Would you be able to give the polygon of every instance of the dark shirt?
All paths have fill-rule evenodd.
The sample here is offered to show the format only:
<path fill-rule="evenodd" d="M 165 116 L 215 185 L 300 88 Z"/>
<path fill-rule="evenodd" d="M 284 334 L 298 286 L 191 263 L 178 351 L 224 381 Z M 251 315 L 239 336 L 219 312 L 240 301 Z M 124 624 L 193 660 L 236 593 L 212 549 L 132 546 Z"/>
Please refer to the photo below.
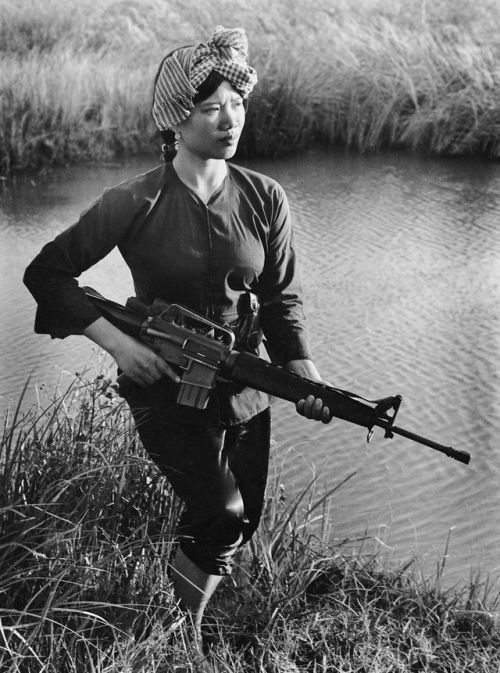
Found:
<path fill-rule="evenodd" d="M 45 246 L 25 271 L 25 282 L 38 303 L 35 331 L 61 338 L 80 332 L 101 316 L 78 285 L 76 278 L 117 246 L 131 271 L 137 299 L 149 305 L 156 298 L 184 305 L 216 322 L 227 324 L 236 321 L 238 300 L 244 292 L 255 292 L 261 305 L 261 325 L 271 350 L 280 363 L 310 357 L 301 298 L 301 285 L 294 247 L 289 208 L 283 189 L 273 179 L 228 163 L 228 176 L 206 204 L 178 178 L 172 164 L 166 164 L 109 189 L 70 227 Z M 227 423 L 239 422 L 261 411 L 268 403 L 267 396 L 246 389 L 228 406 Z"/>

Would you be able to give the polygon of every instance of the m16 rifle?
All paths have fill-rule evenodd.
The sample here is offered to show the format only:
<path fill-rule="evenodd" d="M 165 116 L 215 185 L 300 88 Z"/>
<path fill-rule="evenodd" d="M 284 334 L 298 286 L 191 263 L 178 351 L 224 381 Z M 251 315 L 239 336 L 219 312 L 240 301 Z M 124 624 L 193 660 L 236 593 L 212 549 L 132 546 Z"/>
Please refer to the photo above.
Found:
<path fill-rule="evenodd" d="M 470 454 L 465 451 L 446 446 L 396 426 L 395 421 L 402 399 L 400 395 L 391 396 L 380 400 L 370 401 L 349 392 L 304 378 L 247 352 L 234 349 L 235 336 L 232 330 L 210 320 L 178 304 L 168 304 L 156 315 L 140 316 L 129 308 L 105 298 L 90 288 L 85 288 L 87 296 L 106 319 L 124 332 L 147 344 L 166 361 L 179 367 L 182 372 L 177 399 L 177 403 L 200 409 L 206 408 L 211 392 L 219 381 L 230 381 L 244 385 L 294 403 L 311 395 L 322 400 L 329 409 L 332 416 L 364 427 L 368 430 L 368 442 L 375 427 L 383 428 L 385 438 L 391 438 L 396 434 L 436 450 L 464 464 L 469 464 Z"/>

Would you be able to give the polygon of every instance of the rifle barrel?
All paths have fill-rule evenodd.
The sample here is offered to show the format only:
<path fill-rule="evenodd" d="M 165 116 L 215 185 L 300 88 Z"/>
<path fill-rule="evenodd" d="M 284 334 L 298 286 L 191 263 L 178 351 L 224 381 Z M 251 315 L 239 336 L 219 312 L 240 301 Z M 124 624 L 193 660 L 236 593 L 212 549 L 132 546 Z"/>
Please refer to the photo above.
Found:
<path fill-rule="evenodd" d="M 464 464 L 468 464 L 470 460 L 470 454 L 462 450 L 456 449 L 452 447 L 447 447 L 432 440 L 423 437 L 415 433 L 406 430 L 397 426 L 392 426 L 390 431 L 406 438 L 434 449 Z M 385 427 L 387 425 L 383 422 L 377 422 L 375 423 L 381 427 Z"/>

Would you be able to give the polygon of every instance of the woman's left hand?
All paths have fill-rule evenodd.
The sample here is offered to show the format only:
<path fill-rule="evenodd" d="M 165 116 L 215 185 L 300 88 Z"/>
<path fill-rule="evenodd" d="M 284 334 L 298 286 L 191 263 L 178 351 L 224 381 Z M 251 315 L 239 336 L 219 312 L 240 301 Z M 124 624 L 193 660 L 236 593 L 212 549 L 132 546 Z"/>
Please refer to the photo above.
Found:
<path fill-rule="evenodd" d="M 324 423 L 329 423 L 332 417 L 328 406 L 324 405 L 322 398 L 316 398 L 310 394 L 307 398 L 299 400 L 296 405 L 296 409 L 299 414 L 307 418 L 323 422 Z M 315 364 L 309 359 L 291 360 L 286 364 L 285 368 L 302 377 L 321 383 L 325 383 L 321 378 Z"/>
<path fill-rule="evenodd" d="M 332 417 L 328 406 L 324 405 L 322 398 L 316 398 L 312 395 L 310 395 L 305 399 L 299 400 L 296 405 L 297 412 L 307 418 L 319 421 L 326 424 L 330 422 Z"/>

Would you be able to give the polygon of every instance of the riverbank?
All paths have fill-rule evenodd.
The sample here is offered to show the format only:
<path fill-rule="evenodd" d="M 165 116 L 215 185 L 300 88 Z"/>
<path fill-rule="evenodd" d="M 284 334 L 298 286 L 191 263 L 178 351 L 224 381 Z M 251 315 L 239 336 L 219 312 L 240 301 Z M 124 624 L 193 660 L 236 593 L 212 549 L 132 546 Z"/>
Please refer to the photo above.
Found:
<path fill-rule="evenodd" d="M 250 10 L 246 4 L 212 0 L 201 7 L 178 0 L 102 0 L 97 8 L 90 0 L 70 0 L 62 5 L 58 0 L 22 0 L 0 6 L 0 174 L 5 177 L 13 173 L 81 161 L 98 161 L 129 154 L 158 151 L 159 141 L 149 115 L 151 82 L 161 57 L 173 47 L 207 37 L 217 23 L 245 26 L 249 34 L 252 60 L 261 78 L 251 102 L 240 152 L 246 156 L 275 156 L 317 145 L 367 152 L 393 148 L 444 156 L 473 155 L 496 159 L 500 156 L 500 106 L 497 27 L 500 17 L 500 8 L 494 0 L 472 0 L 410 3 L 396 0 L 387 7 L 385 0 L 323 0 L 294 2 L 254 0 Z"/>
<path fill-rule="evenodd" d="M 174 602 L 168 572 L 178 505 L 162 478 L 145 456 L 133 433 L 129 415 L 106 375 L 91 381 L 79 377 L 46 407 L 24 409 L 22 403 L 5 422 L 1 446 L 0 503 L 1 549 L 0 591 L 2 596 L 1 617 L 0 667 L 13 673 L 40 670 L 57 673 L 139 671 L 141 666 L 154 673 L 167 661 L 171 667 L 185 657 L 184 621 Z M 420 579 L 411 562 L 397 571 L 386 571 L 369 550 L 370 540 L 326 542 L 330 507 L 341 492 L 343 483 L 335 485 L 329 495 L 315 493 L 313 483 L 291 502 L 287 498 L 278 471 L 270 488 L 263 520 L 255 539 L 238 560 L 234 581 L 226 582 L 209 612 L 208 637 L 218 671 L 282 673 L 286 672 L 367 671 L 442 671 L 488 673 L 500 667 L 499 590 L 480 577 L 471 577 L 464 585 L 445 590 L 440 584 L 447 556 L 439 560 L 434 578 Z"/>

